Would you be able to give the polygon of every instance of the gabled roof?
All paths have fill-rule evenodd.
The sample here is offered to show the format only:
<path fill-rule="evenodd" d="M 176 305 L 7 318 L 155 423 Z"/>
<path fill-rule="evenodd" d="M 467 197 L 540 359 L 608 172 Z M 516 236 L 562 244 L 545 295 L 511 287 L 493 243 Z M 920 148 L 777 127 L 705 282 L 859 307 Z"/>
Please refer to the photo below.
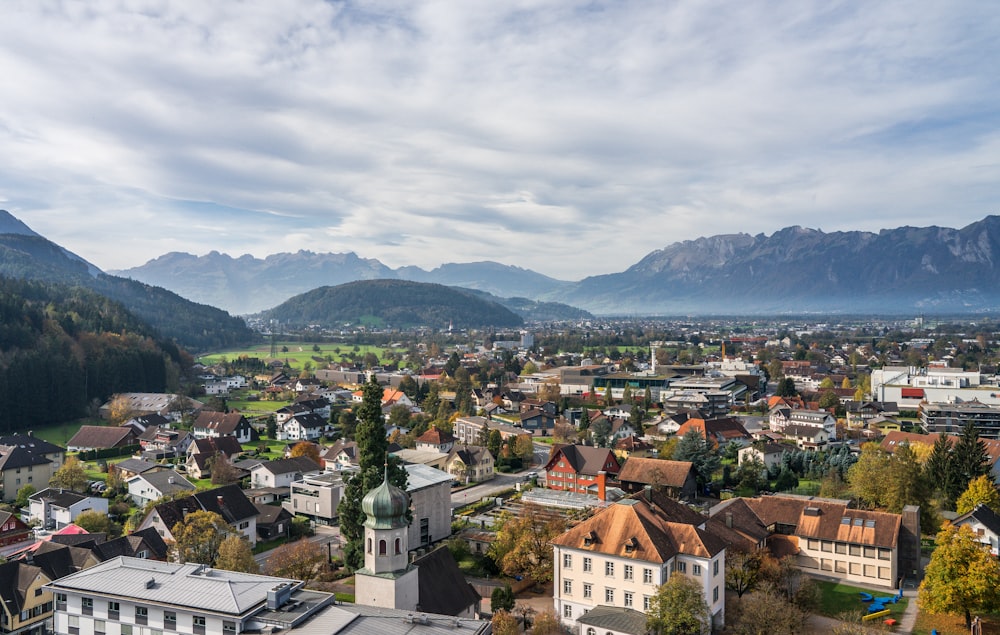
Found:
<path fill-rule="evenodd" d="M 30 433 L 28 435 L 16 433 L 0 437 L 0 446 L 21 447 L 35 454 L 49 454 L 61 452 L 65 452 L 65 448 L 56 445 L 39 438 L 35 437 Z"/>
<path fill-rule="evenodd" d="M 39 465 L 44 465 L 52 462 L 41 454 L 37 454 L 21 446 L 8 446 L 8 449 L 0 448 L 0 471 Z"/>
<path fill-rule="evenodd" d="M 236 437 L 227 435 L 219 437 L 211 437 L 200 439 L 195 439 L 189 449 L 189 453 L 194 454 L 207 454 L 214 455 L 218 453 L 222 453 L 230 457 L 234 456 L 243 452 L 243 449 Z"/>
<path fill-rule="evenodd" d="M 977 521 L 983 525 L 996 535 L 1000 536 L 1000 516 L 986 505 L 979 504 L 971 511 L 953 520 L 951 524 L 959 525 L 971 519 Z"/>
<path fill-rule="evenodd" d="M 439 429 L 435 426 L 433 426 L 415 440 L 416 443 L 436 445 L 442 445 L 455 442 L 456 440 L 454 436 L 447 432 Z"/>
<path fill-rule="evenodd" d="M 211 430 L 217 432 L 221 435 L 233 435 L 241 425 L 246 421 L 242 414 L 238 413 L 224 413 L 207 411 L 203 411 L 199 415 L 193 426 L 196 429 L 202 429 Z"/>
<path fill-rule="evenodd" d="M 686 461 L 680 461 L 634 457 L 629 457 L 617 476 L 620 481 L 652 485 L 660 485 L 670 487 L 683 487 L 693 470 L 693 463 Z"/>
<path fill-rule="evenodd" d="M 577 474 L 596 475 L 601 471 L 607 471 L 618 474 L 619 468 L 612 449 L 578 445 L 564 445 L 562 446 L 554 446 L 553 451 L 544 469 L 548 470 L 558 462 L 561 457 L 565 459 Z"/>
<path fill-rule="evenodd" d="M 707 518 L 657 492 L 643 492 L 612 504 L 553 540 L 551 544 L 625 558 L 663 564 L 680 554 L 706 558 L 713 557 L 725 549 L 726 545 L 719 537 L 703 528 Z"/>
<path fill-rule="evenodd" d="M 645 635 L 648 631 L 646 626 L 647 620 L 646 614 L 630 608 L 599 605 L 590 609 L 576 621 L 583 626 L 590 626 L 601 632 L 611 631 L 633 635 Z"/>
<path fill-rule="evenodd" d="M 88 499 L 88 495 L 58 488 L 49 487 L 34 493 L 29 496 L 29 501 L 40 501 L 45 500 L 50 504 L 58 507 L 67 508 L 75 504 Z"/>
<path fill-rule="evenodd" d="M 421 611 L 444 615 L 459 615 L 481 601 L 479 593 L 466 580 L 447 546 L 442 546 L 414 560 L 413 564 L 418 567 L 418 603 Z"/>
<path fill-rule="evenodd" d="M 22 611 L 30 585 L 39 576 L 44 574 L 39 567 L 20 562 L 9 562 L 0 565 L 0 599 L 3 603 L 6 612 L 12 615 L 17 615 Z"/>
<path fill-rule="evenodd" d="M 158 469 L 165 469 L 165 466 L 152 462 L 139 459 L 129 458 L 114 464 L 115 469 L 129 472 L 133 474 L 141 474 L 148 471 Z"/>
<path fill-rule="evenodd" d="M 263 462 L 254 470 L 263 469 L 277 475 L 279 474 L 316 472 L 322 468 L 310 457 L 304 456 L 286 458 Z"/>
<path fill-rule="evenodd" d="M 302 428 L 309 429 L 325 428 L 328 424 L 328 420 L 315 412 L 306 412 L 297 414 L 290 419 L 290 421 L 294 421 L 299 424 Z"/>
<path fill-rule="evenodd" d="M 90 547 L 81 547 L 43 541 L 38 543 L 32 551 L 25 554 L 33 564 L 41 568 L 48 577 L 53 580 L 72 574 L 95 563 L 97 559 Z"/>
<path fill-rule="evenodd" d="M 112 448 L 130 444 L 136 437 L 135 430 L 129 427 L 84 425 L 66 444 L 70 447 L 97 448 Z"/>
<path fill-rule="evenodd" d="M 145 481 L 163 495 L 169 495 L 184 491 L 192 491 L 197 488 L 181 475 L 172 470 L 164 470 L 140 474 L 128 479 L 128 483 L 140 479 Z"/>
<path fill-rule="evenodd" d="M 479 446 L 465 445 L 455 445 L 449 453 L 449 460 L 457 456 L 461 461 L 467 465 L 477 465 L 486 461 L 488 457 L 492 459 L 492 455 L 487 448 Z"/>
<path fill-rule="evenodd" d="M 93 550 L 99 561 L 105 561 L 120 556 L 136 557 L 141 551 L 146 551 L 148 559 L 165 560 L 168 554 L 168 547 L 155 528 L 151 527 L 96 545 Z"/>
<path fill-rule="evenodd" d="M 196 511 L 208 511 L 218 513 L 230 524 L 257 516 L 257 509 L 237 485 L 228 485 L 221 487 L 197 493 L 190 496 L 156 505 L 154 510 L 168 529 L 172 529 L 174 525 L 182 520 L 186 514 Z"/>

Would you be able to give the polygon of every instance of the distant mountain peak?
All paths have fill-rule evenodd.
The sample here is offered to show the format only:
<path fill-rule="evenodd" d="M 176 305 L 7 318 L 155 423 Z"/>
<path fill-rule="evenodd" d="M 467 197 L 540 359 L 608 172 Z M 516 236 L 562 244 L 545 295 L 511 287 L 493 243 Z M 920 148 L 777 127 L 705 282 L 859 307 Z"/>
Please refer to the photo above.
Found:
<path fill-rule="evenodd" d="M 5 210 L 0 210 L 0 234 L 13 234 L 39 237 L 40 235 L 32 230 L 24 223 Z"/>

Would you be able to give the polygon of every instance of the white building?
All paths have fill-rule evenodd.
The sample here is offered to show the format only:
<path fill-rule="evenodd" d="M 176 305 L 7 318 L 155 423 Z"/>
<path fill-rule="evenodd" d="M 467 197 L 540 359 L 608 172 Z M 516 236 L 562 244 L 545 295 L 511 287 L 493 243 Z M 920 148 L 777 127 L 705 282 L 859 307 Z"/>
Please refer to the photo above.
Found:
<path fill-rule="evenodd" d="M 658 587 L 675 574 L 690 576 L 699 582 L 715 626 L 723 626 L 725 618 L 725 541 L 706 527 L 710 520 L 664 495 L 648 490 L 613 504 L 553 540 L 554 558 L 554 607 L 566 626 L 576 628 L 580 617 L 595 607 L 605 606 L 646 611 Z"/>
<path fill-rule="evenodd" d="M 29 496 L 29 521 L 39 521 L 41 527 L 45 529 L 60 529 L 74 522 L 79 515 L 88 511 L 96 511 L 106 515 L 108 511 L 108 499 L 101 497 L 94 497 L 58 488 L 46 488 Z"/>
<path fill-rule="evenodd" d="M 964 402 L 976 400 L 982 403 L 996 406 L 1000 405 L 1000 384 L 997 377 L 984 375 L 979 372 L 939 366 L 932 366 L 925 368 L 889 366 L 871 371 L 871 394 L 873 400 L 884 402 L 895 402 L 902 409 L 917 409 L 922 402 Z"/>

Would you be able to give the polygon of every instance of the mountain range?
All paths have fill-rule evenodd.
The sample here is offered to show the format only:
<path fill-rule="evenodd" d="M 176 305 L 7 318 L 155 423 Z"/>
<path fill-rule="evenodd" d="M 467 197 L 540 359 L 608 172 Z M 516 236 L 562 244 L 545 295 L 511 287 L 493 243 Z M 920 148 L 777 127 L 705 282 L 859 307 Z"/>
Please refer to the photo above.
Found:
<path fill-rule="evenodd" d="M 992 311 L 1000 307 L 1000 216 L 990 216 L 960 229 L 903 227 L 874 232 L 850 231 L 829 233 L 797 226 L 782 229 L 770 235 L 726 234 L 675 243 L 649 254 L 622 272 L 589 277 L 575 282 L 554 279 L 527 269 L 493 262 L 449 263 L 429 271 L 416 267 L 389 268 L 377 260 L 350 253 L 280 253 L 260 259 L 247 255 L 236 258 L 215 252 L 200 257 L 182 253 L 170 253 L 118 274 L 174 290 L 182 296 L 240 313 L 252 313 L 277 305 L 292 296 L 315 288 L 359 280 L 398 279 L 458 286 L 489 292 L 495 296 L 565 304 L 598 314 L 620 315 L 851 313 L 909 314 L 914 312 L 955 313 Z"/>

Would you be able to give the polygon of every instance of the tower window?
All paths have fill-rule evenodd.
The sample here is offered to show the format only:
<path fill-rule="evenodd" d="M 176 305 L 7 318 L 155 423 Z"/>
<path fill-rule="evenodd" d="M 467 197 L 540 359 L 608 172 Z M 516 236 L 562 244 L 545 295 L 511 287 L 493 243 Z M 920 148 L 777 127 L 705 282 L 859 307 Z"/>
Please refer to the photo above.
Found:
<path fill-rule="evenodd" d="M 379 541 L 379 555 L 386 555 L 387 551 L 387 541 L 383 539 Z"/>
<path fill-rule="evenodd" d="M 372 552 L 373 554 L 373 542 L 371 538 L 367 538 L 367 553 L 371 554 Z"/>
<path fill-rule="evenodd" d="M 400 538 L 396 538 L 394 544 L 394 551 L 396 555 L 402 554 L 401 553 L 401 540 Z"/>

